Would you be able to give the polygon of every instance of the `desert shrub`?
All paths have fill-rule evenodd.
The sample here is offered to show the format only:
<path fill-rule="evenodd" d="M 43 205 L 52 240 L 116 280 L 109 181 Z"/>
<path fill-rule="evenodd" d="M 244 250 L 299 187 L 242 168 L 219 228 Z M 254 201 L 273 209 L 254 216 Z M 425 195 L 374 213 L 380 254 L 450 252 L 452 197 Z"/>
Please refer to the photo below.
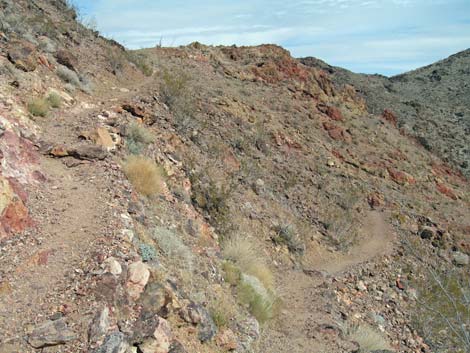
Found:
<path fill-rule="evenodd" d="M 28 110 L 32 115 L 45 117 L 47 114 L 50 108 L 48 100 L 47 100 L 43 98 L 35 98 L 28 103 Z"/>
<path fill-rule="evenodd" d="M 239 301 L 243 304 L 247 305 L 249 310 L 256 319 L 262 324 L 273 317 L 278 300 L 274 288 L 274 279 L 272 273 L 260 256 L 253 243 L 244 236 L 239 239 L 232 238 L 224 242 L 223 247 L 223 255 L 226 260 L 223 265 L 224 277 L 226 281 L 236 287 Z"/>
<path fill-rule="evenodd" d="M 468 273 L 464 270 L 460 272 L 458 269 L 444 270 L 435 270 L 431 269 L 422 276 L 422 280 L 416 283 L 417 291 L 417 304 L 412 315 L 414 324 L 428 345 L 436 352 L 456 352 L 461 353 L 470 351 L 470 290 Z"/>
<path fill-rule="evenodd" d="M 274 226 L 275 235 L 274 239 L 273 239 L 275 243 L 280 244 L 285 244 L 291 252 L 301 254 L 303 254 L 305 250 L 305 245 L 297 231 L 294 225 L 290 224 L 279 224 Z"/>
<path fill-rule="evenodd" d="M 143 243 L 139 244 L 139 252 L 141 256 L 143 261 L 146 262 L 151 261 L 157 259 L 157 253 L 154 247 L 151 245 Z"/>
<path fill-rule="evenodd" d="M 155 162 L 148 158 L 140 156 L 129 156 L 123 166 L 124 172 L 136 190 L 138 192 L 145 196 L 149 197 L 162 192 L 164 181 L 164 172 Z"/>
<path fill-rule="evenodd" d="M 190 84 L 191 79 L 190 76 L 183 71 L 175 71 L 163 70 L 161 77 L 162 78 L 161 89 L 161 96 L 164 102 L 170 108 L 174 115 L 177 128 L 183 131 L 186 131 L 191 129 L 195 123 L 192 117 L 195 110 L 195 106 L 192 91 Z"/>
<path fill-rule="evenodd" d="M 346 324 L 344 328 L 345 333 L 350 340 L 358 343 L 360 348 L 359 353 L 368 353 L 376 351 L 388 350 L 392 349 L 386 338 L 379 332 L 370 326 L 365 324 L 360 324 L 350 325 Z"/>
<path fill-rule="evenodd" d="M 188 96 L 190 92 L 189 87 L 190 76 L 182 71 L 175 71 L 171 72 L 165 68 L 162 73 L 161 77 L 162 81 L 161 93 L 164 103 L 173 108 L 177 107 L 181 103 L 180 101 Z"/>
<path fill-rule="evenodd" d="M 152 65 L 148 59 L 145 54 L 128 51 L 126 51 L 125 54 L 128 60 L 129 61 L 135 65 L 145 76 L 151 76 L 153 73 L 153 69 Z"/>
<path fill-rule="evenodd" d="M 241 271 L 235 264 L 230 261 L 224 261 L 224 262 L 222 266 L 224 273 L 224 280 L 228 283 L 234 286 L 238 285 L 240 281 L 241 277 Z"/>
<path fill-rule="evenodd" d="M 56 70 L 57 76 L 66 83 L 74 86 L 80 89 L 87 94 L 91 94 L 93 90 L 93 85 L 90 79 L 85 76 L 80 76 L 74 71 L 60 64 Z"/>
<path fill-rule="evenodd" d="M 264 323 L 273 317 L 274 309 L 276 298 L 273 292 L 265 288 L 262 282 L 257 277 L 249 275 L 242 274 L 241 281 L 239 284 L 237 292 L 240 302 L 244 304 L 248 305 L 249 310 L 252 314 L 260 323 Z"/>
<path fill-rule="evenodd" d="M 236 315 L 236 311 L 235 308 L 234 303 L 230 302 L 226 297 L 222 296 L 216 300 L 209 304 L 209 311 L 214 322 L 219 329 L 228 326 L 230 319 Z"/>
<path fill-rule="evenodd" d="M 51 108 L 58 108 L 61 106 L 62 100 L 61 96 L 58 94 L 54 92 L 52 92 L 47 96 L 47 100 Z"/>
<path fill-rule="evenodd" d="M 189 176 L 193 187 L 191 197 L 193 204 L 202 209 L 213 226 L 222 234 L 227 234 L 231 231 L 232 225 L 230 221 L 230 211 L 228 203 L 232 190 L 230 186 L 224 185 L 219 185 L 212 180 L 210 180 L 201 173 L 194 173 Z"/>
<path fill-rule="evenodd" d="M 168 229 L 161 227 L 156 227 L 153 234 L 153 238 L 157 243 L 162 252 L 166 255 L 168 259 L 177 264 L 182 269 L 192 272 L 194 258 L 192 253 L 190 249 L 184 244 L 178 235 L 174 232 Z"/>
<path fill-rule="evenodd" d="M 137 123 L 133 122 L 127 128 L 126 144 L 128 151 L 132 154 L 140 154 L 143 148 L 154 141 L 154 137 L 151 132 L 141 125 Z"/>
<path fill-rule="evenodd" d="M 232 237 L 223 242 L 223 254 L 224 258 L 233 262 L 242 272 L 256 277 L 268 289 L 274 288 L 274 277 L 271 271 L 261 256 L 256 246 L 246 237 Z"/>
<path fill-rule="evenodd" d="M 71 70 L 63 65 L 59 65 L 56 70 L 56 72 L 57 76 L 65 82 L 73 85 L 76 87 L 81 87 L 81 83 L 79 78 L 76 72 Z"/>

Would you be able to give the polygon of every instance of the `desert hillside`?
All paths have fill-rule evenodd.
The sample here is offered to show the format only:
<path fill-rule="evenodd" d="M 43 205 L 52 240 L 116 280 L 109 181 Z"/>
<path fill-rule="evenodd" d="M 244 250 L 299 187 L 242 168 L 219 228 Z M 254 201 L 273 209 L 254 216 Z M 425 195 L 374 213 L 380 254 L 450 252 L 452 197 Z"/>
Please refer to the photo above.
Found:
<path fill-rule="evenodd" d="M 350 84 L 355 87 L 359 95 L 365 99 L 369 110 L 379 115 L 386 109 L 396 116 L 398 127 L 408 134 L 414 137 L 425 147 L 468 177 L 470 176 L 470 133 L 470 100 L 470 48 L 434 64 L 403 74 L 389 78 L 378 75 L 366 75 L 356 74 L 344 69 L 333 67 L 315 58 L 307 58 L 300 60 L 306 65 L 316 67 L 326 71 L 331 75 L 331 79 L 338 85 Z"/>
<path fill-rule="evenodd" d="M 465 52 L 435 65 L 393 78 L 356 75 L 311 58 L 298 61 L 282 48 L 271 44 L 254 47 L 212 47 L 198 43 L 176 48 L 155 47 L 132 52 L 78 21 L 77 11 L 62 0 L 1 0 L 0 13 L 0 353 L 35 352 L 153 353 L 286 352 L 469 352 L 468 271 L 470 264 L 470 189 L 464 162 L 468 152 L 468 106 L 463 95 L 452 95 L 450 88 L 468 89 L 468 74 L 450 81 L 465 64 Z M 432 115 L 440 109 L 442 120 Z"/>

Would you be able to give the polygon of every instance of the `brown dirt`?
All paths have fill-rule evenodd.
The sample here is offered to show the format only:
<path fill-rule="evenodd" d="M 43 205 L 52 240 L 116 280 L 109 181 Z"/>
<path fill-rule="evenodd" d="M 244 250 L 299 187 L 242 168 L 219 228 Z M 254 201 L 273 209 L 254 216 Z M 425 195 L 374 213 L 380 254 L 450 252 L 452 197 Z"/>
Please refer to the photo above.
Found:
<path fill-rule="evenodd" d="M 343 273 L 355 266 L 368 262 L 379 256 L 389 253 L 393 248 L 393 241 L 395 237 L 392 229 L 386 222 L 384 214 L 377 212 L 368 212 L 362 228 L 362 235 L 355 245 L 346 253 L 331 253 L 322 248 L 305 255 L 310 261 L 304 271 L 296 270 L 289 270 L 282 274 L 278 286 L 279 294 L 283 304 L 283 309 L 278 317 L 264 329 L 262 337 L 257 348 L 257 352 L 267 352 L 276 353 L 297 352 L 319 353 L 330 352 L 343 352 L 345 343 L 333 338 L 339 332 L 331 328 L 337 326 L 330 309 L 332 293 L 327 290 L 326 278 L 330 276 L 340 277 Z"/>

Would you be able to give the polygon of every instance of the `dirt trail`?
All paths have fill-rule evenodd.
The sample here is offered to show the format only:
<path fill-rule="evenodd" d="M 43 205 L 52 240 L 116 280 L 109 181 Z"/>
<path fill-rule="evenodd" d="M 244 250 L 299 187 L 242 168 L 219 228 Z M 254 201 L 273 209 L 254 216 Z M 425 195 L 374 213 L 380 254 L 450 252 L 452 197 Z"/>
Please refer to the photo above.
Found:
<path fill-rule="evenodd" d="M 28 206 L 37 225 L 28 235 L 13 237 L 9 245 L 5 246 L 0 253 L 0 266 L 3 284 L 0 290 L 0 351 L 4 352 L 4 343 L 22 352 L 34 351 L 25 341 L 28 332 L 31 328 L 63 310 L 67 311 L 67 320 L 75 332 L 81 337 L 75 343 L 74 351 L 81 351 L 90 317 L 94 314 L 90 299 L 82 291 L 83 282 L 89 279 L 84 272 L 96 263 L 96 254 L 112 246 L 111 241 L 105 239 L 119 231 L 121 223 L 119 208 L 115 199 L 112 177 L 107 170 L 108 162 L 87 162 L 72 168 L 66 167 L 61 160 L 45 156 L 40 156 L 41 170 L 47 179 L 43 184 L 30 187 Z M 90 104 L 88 110 L 79 103 L 38 122 L 43 132 L 41 139 L 53 143 L 73 144 L 77 142 L 77 123 L 83 122 L 83 128 L 96 126 L 97 122 L 91 118 L 99 104 Z M 115 94 L 121 99 L 125 99 L 125 94 Z M 57 352 L 65 348 L 59 347 Z"/>
<path fill-rule="evenodd" d="M 318 271 L 322 271 L 332 275 L 339 276 L 354 266 L 370 261 L 377 257 L 390 252 L 393 248 L 392 244 L 394 237 L 392 229 L 386 222 L 384 214 L 377 212 L 369 212 L 362 228 L 362 235 L 357 244 L 346 253 L 332 253 L 320 248 L 307 255 L 311 260 L 305 270 L 311 270 L 309 275 L 299 270 L 290 270 L 282 276 L 279 287 L 279 294 L 283 302 L 283 310 L 277 319 L 271 323 L 265 328 L 257 349 L 259 353 L 269 352 L 274 353 L 322 353 L 326 352 L 333 353 L 344 351 L 340 342 L 336 342 L 332 337 L 323 337 L 318 328 L 326 324 L 334 324 L 334 320 L 331 316 L 330 304 L 332 299 L 327 296 L 325 277 L 320 275 Z"/>
<path fill-rule="evenodd" d="M 308 267 L 313 269 L 327 272 L 332 275 L 343 272 L 355 265 L 369 261 L 375 257 L 388 253 L 393 249 L 392 244 L 394 237 L 393 228 L 387 224 L 384 214 L 379 212 L 374 211 L 368 213 L 362 226 L 361 230 L 361 234 L 355 245 L 349 249 L 346 253 L 337 252 L 333 253 L 321 248 L 315 249 L 313 253 L 309 255 Z"/>

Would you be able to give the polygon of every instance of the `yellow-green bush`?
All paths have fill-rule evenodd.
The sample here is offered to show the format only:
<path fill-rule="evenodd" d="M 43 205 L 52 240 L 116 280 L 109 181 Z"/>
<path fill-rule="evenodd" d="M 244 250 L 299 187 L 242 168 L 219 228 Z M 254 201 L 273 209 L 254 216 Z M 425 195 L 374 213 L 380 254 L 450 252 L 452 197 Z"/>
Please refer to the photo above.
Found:
<path fill-rule="evenodd" d="M 28 103 L 28 110 L 32 115 L 45 117 L 47 114 L 50 108 L 49 102 L 45 99 L 41 98 L 35 98 Z"/>
<path fill-rule="evenodd" d="M 141 156 L 129 156 L 123 165 L 123 169 L 126 175 L 136 190 L 144 196 L 152 196 L 162 192 L 164 183 L 164 172 L 155 162 L 148 158 Z"/>

